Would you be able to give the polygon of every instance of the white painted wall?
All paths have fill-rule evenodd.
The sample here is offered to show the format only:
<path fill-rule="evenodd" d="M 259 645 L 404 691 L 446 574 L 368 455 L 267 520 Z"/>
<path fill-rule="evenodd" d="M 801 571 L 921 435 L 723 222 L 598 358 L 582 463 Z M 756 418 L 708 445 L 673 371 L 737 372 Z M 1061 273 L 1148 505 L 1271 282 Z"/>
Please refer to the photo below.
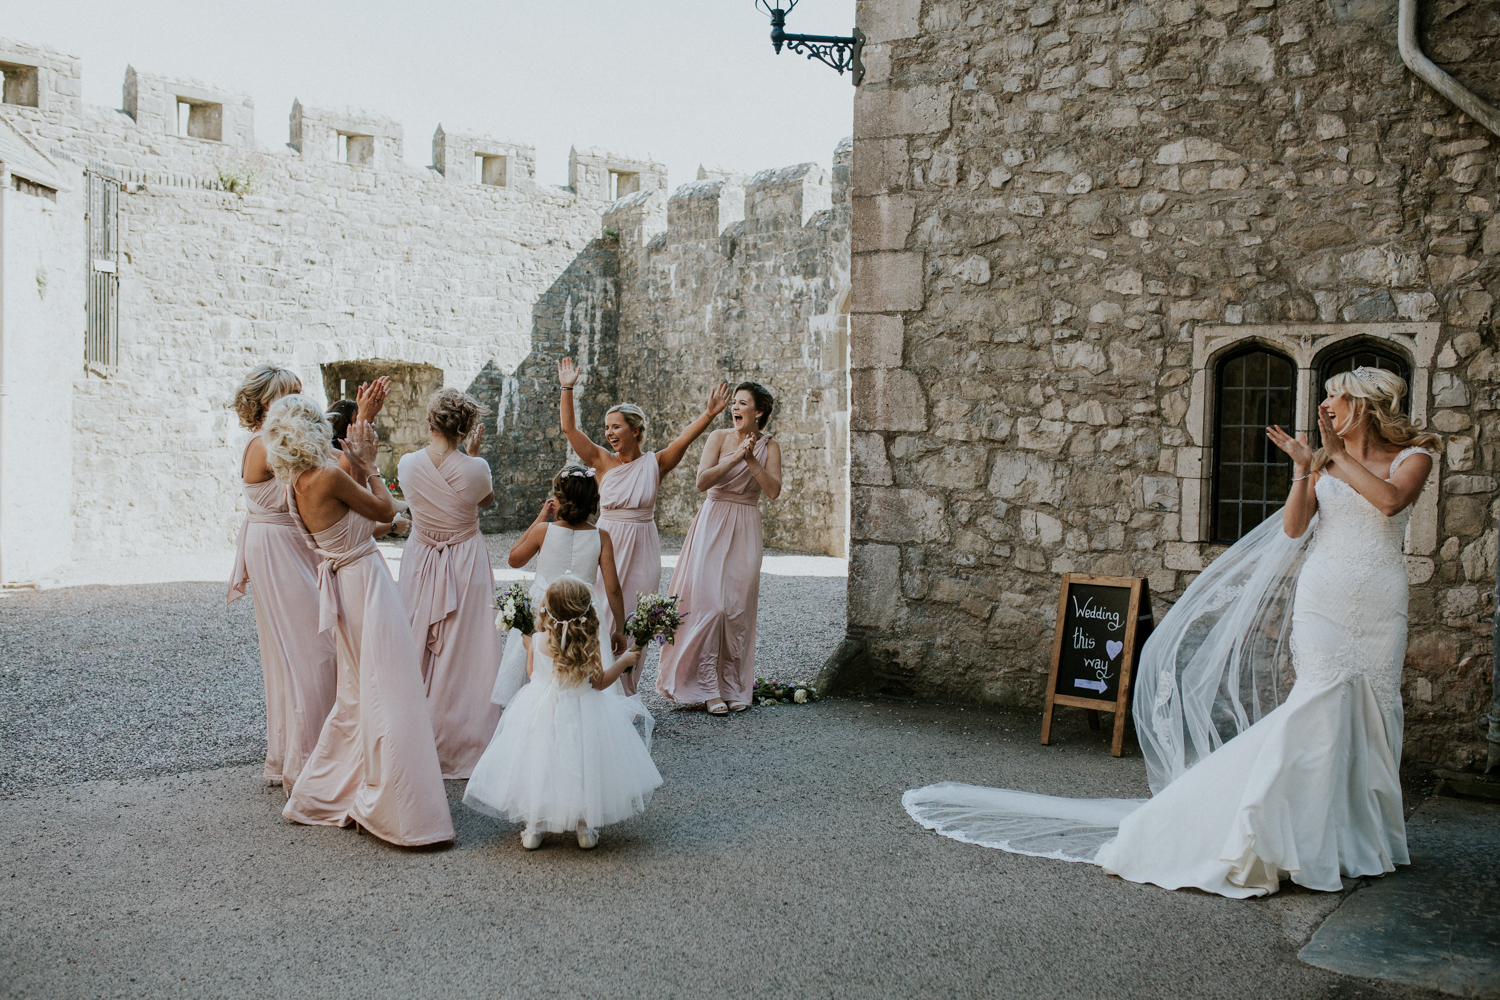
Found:
<path fill-rule="evenodd" d="M 0 168 L 0 585 L 31 584 L 60 574 L 71 558 L 74 528 L 73 387 L 82 370 L 85 290 L 82 172 L 69 166 L 66 171 L 71 190 L 60 191 L 56 202 L 16 190 L 9 173 Z"/>

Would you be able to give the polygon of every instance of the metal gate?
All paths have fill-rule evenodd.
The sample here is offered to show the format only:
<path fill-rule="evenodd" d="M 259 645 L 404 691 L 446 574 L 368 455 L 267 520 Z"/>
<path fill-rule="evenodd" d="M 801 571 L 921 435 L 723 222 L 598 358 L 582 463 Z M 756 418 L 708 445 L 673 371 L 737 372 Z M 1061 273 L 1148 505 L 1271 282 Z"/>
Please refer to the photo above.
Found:
<path fill-rule="evenodd" d="M 118 259 L 119 255 L 118 222 L 120 183 L 115 178 L 89 170 L 86 174 L 87 195 L 88 275 L 86 314 L 85 370 L 101 376 L 110 375 L 118 362 Z"/>

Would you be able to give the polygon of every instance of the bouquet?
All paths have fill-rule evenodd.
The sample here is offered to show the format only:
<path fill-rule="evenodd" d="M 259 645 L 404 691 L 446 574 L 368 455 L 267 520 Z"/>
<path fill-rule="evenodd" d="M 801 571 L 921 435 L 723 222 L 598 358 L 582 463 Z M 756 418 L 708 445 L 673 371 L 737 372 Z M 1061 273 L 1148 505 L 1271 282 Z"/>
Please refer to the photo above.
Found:
<path fill-rule="evenodd" d="M 638 594 L 638 606 L 626 619 L 625 630 L 632 638 L 637 647 L 643 648 L 653 641 L 660 645 L 673 642 L 676 630 L 683 624 L 684 616 L 678 609 L 678 597 L 651 594 Z"/>
<path fill-rule="evenodd" d="M 495 626 L 497 630 L 507 632 L 512 629 L 518 629 L 525 635 L 531 635 L 535 630 L 535 617 L 527 584 L 523 581 L 515 581 L 507 586 L 497 588 L 493 606 L 497 611 Z"/>
<path fill-rule="evenodd" d="M 760 706 L 780 704 L 802 704 L 818 700 L 819 696 L 815 687 L 809 684 L 784 684 L 774 681 L 758 680 L 752 695 Z"/>

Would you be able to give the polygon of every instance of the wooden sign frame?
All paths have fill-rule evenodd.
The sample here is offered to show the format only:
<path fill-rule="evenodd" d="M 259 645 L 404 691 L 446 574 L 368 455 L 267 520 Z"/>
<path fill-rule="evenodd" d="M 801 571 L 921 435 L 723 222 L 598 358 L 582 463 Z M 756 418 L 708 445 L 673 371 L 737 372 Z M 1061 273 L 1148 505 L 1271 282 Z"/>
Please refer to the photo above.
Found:
<path fill-rule="evenodd" d="M 1066 573 L 1062 575 L 1057 618 L 1040 740 L 1043 745 L 1049 745 L 1054 711 L 1058 705 L 1088 709 L 1090 728 L 1100 729 L 1099 711 L 1115 713 L 1111 751 L 1113 757 L 1122 757 L 1125 727 L 1131 711 L 1132 680 L 1136 657 L 1153 624 L 1148 584 L 1145 579 Z M 1070 588 L 1074 584 L 1130 589 L 1116 700 L 1111 701 L 1058 694 L 1056 690 L 1062 654 Z"/>

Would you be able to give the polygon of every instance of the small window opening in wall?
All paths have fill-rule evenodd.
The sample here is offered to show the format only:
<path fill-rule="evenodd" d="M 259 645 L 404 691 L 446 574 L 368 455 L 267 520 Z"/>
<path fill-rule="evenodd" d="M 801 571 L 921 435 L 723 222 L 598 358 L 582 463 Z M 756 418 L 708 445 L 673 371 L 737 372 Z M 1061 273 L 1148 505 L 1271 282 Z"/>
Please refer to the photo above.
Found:
<path fill-rule="evenodd" d="M 374 159 L 374 136 L 345 133 L 340 132 L 337 136 L 337 156 L 338 162 L 356 165 L 372 164 Z"/>
<path fill-rule="evenodd" d="M 507 157 L 500 155 L 475 154 L 475 183 L 493 186 L 507 186 Z"/>
<path fill-rule="evenodd" d="M 222 104 L 186 100 L 179 97 L 176 104 L 177 112 L 177 132 L 179 136 L 215 141 L 222 141 Z"/>
<path fill-rule="evenodd" d="M 13 183 L 15 190 L 22 193 L 43 198 L 56 202 L 57 198 L 57 191 L 50 187 L 33 182 L 13 174 Z"/>
<path fill-rule="evenodd" d="M 610 189 L 609 193 L 612 201 L 640 191 L 640 174 L 629 172 L 610 171 Z"/>
<path fill-rule="evenodd" d="M 3 80 L 0 97 L 4 104 L 31 107 L 39 107 L 38 67 L 0 62 L 0 76 Z"/>
<path fill-rule="evenodd" d="M 1283 505 L 1290 485 L 1290 459 L 1266 439 L 1266 427 L 1273 424 L 1288 428 L 1293 427 L 1296 393 L 1296 370 L 1289 358 L 1266 350 L 1254 349 L 1230 357 L 1219 365 L 1215 408 L 1214 539 L 1220 542 L 1235 542 Z"/>

